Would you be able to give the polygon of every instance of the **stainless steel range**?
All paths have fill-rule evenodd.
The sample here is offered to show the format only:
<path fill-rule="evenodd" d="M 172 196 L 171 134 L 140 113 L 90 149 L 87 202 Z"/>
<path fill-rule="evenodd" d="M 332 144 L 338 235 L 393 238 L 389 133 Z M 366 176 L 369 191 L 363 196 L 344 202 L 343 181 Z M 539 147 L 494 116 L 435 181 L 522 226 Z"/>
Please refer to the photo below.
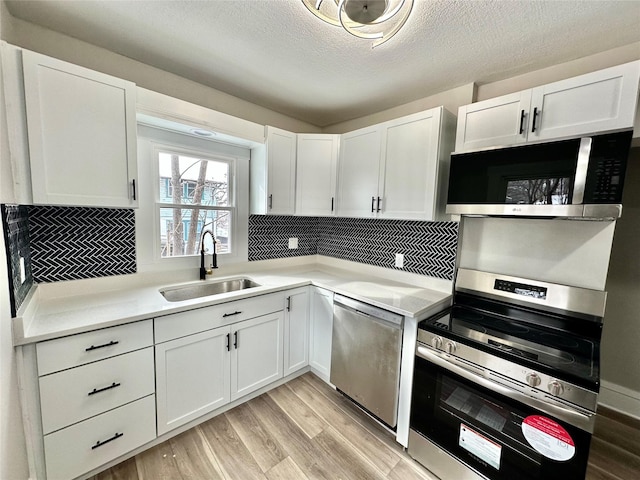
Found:
<path fill-rule="evenodd" d="M 606 296 L 604 292 L 470 270 L 458 269 L 453 306 L 419 324 L 413 387 L 409 453 L 444 480 L 483 479 L 522 479 L 529 480 L 584 479 L 599 390 L 599 349 Z"/>

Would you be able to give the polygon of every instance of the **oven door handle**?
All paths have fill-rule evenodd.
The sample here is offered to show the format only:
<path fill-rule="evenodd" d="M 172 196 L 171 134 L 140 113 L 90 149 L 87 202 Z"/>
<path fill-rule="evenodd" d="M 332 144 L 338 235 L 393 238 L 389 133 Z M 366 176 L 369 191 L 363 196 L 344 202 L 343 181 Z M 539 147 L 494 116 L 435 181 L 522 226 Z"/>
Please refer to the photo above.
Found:
<path fill-rule="evenodd" d="M 579 409 L 585 412 L 577 411 L 579 407 L 574 410 L 568 408 L 558 402 L 548 398 L 543 401 L 529 396 L 519 391 L 506 386 L 477 374 L 444 358 L 442 354 L 433 351 L 427 347 L 418 344 L 416 351 L 416 355 L 436 365 L 454 373 L 472 382 L 480 385 L 490 390 L 500 393 L 507 397 L 549 414 L 589 433 L 593 433 L 595 418 L 595 414 Z"/>

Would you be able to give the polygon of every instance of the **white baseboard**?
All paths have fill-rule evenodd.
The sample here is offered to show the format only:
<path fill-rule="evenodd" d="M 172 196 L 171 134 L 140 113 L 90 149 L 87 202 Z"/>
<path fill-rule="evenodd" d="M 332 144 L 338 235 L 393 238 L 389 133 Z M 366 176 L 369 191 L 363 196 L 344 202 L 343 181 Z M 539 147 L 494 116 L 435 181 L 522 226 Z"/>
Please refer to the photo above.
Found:
<path fill-rule="evenodd" d="M 606 381 L 602 381 L 598 399 L 598 403 L 603 406 L 640 420 L 640 392 Z"/>

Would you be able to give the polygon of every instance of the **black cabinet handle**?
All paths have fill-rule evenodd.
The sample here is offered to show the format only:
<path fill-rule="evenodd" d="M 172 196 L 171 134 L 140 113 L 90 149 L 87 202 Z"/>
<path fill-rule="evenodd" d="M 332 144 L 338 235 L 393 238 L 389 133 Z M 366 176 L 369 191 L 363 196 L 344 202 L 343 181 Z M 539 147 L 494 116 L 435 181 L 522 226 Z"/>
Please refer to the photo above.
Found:
<path fill-rule="evenodd" d="M 238 347 L 238 331 L 234 332 L 234 348 L 237 349 Z"/>
<path fill-rule="evenodd" d="M 91 447 L 92 449 L 93 450 L 117 439 L 122 437 L 125 434 L 121 433 L 116 433 L 114 436 L 106 440 L 102 441 L 97 441 L 96 444 Z"/>
<path fill-rule="evenodd" d="M 103 348 L 115 345 L 119 343 L 119 341 L 110 341 L 108 343 L 96 346 L 92 345 L 84 350 L 87 351 L 87 352 Z"/>
<path fill-rule="evenodd" d="M 273 199 L 273 194 L 271 194 L 269 195 L 269 199 L 268 208 L 271 209 L 272 209 Z"/>
<path fill-rule="evenodd" d="M 525 111 L 524 108 L 521 112 L 520 123 L 519 134 L 523 134 L 524 132 L 524 123 L 525 115 Z"/>
<path fill-rule="evenodd" d="M 376 211 L 379 212 L 381 211 L 381 197 L 377 197 L 377 206 Z"/>
<path fill-rule="evenodd" d="M 289 311 L 291 310 L 291 298 L 290 296 L 286 298 L 287 302 L 286 310 Z"/>
<path fill-rule="evenodd" d="M 371 212 L 374 213 L 375 209 L 375 201 L 376 201 L 375 197 L 372 196 L 371 199 Z"/>
<path fill-rule="evenodd" d="M 230 336 L 229 332 L 226 336 L 226 345 L 227 351 L 230 351 Z"/>
<path fill-rule="evenodd" d="M 223 318 L 227 318 L 226 317 L 238 315 L 242 313 L 241 311 L 236 311 L 232 313 L 227 313 L 223 314 Z"/>
<path fill-rule="evenodd" d="M 133 200 L 136 200 L 136 182 L 134 178 L 132 181 L 133 196 Z"/>
<path fill-rule="evenodd" d="M 90 393 L 89 391 L 88 396 L 91 396 L 96 394 L 102 392 L 121 386 L 121 384 L 119 383 L 114 382 L 109 386 L 98 389 L 94 388 Z"/>
<path fill-rule="evenodd" d="M 534 108 L 534 109 L 532 121 L 532 129 L 531 131 L 532 133 L 536 131 L 536 120 L 539 113 L 537 107 Z"/>
<path fill-rule="evenodd" d="M 331 200 L 331 210 L 333 213 L 334 209 L 334 197 L 332 197 Z"/>

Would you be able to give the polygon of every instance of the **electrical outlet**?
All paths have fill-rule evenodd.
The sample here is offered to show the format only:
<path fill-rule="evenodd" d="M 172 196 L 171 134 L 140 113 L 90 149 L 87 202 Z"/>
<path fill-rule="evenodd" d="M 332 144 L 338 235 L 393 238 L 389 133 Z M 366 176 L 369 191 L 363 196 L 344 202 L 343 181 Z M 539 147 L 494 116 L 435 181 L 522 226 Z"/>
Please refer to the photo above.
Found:
<path fill-rule="evenodd" d="M 395 267 L 398 268 L 403 268 L 404 266 L 404 255 L 400 253 L 396 253 L 395 256 Z"/>
<path fill-rule="evenodd" d="M 19 261 L 20 273 L 21 284 L 23 284 L 26 280 L 26 273 L 24 257 L 21 256 Z"/>
<path fill-rule="evenodd" d="M 294 238 L 289 238 L 288 243 L 288 248 L 291 249 L 297 249 L 298 247 L 298 238 L 296 237 L 292 237 Z"/>

